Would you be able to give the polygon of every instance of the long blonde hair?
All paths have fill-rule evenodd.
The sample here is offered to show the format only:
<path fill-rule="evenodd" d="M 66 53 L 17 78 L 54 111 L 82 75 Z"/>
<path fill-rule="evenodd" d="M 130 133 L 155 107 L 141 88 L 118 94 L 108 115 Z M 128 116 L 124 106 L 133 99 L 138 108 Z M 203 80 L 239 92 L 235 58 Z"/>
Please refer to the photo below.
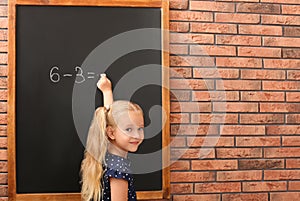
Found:
<path fill-rule="evenodd" d="M 106 127 L 109 126 L 116 127 L 119 117 L 125 112 L 134 111 L 138 111 L 142 113 L 142 109 L 137 104 L 127 101 L 120 100 L 118 101 L 114 101 L 110 108 L 108 109 L 104 107 L 99 107 L 95 110 L 93 118 L 89 129 L 88 134 L 86 145 L 86 149 L 84 154 L 84 158 L 81 164 L 81 173 L 82 181 L 81 196 L 83 201 L 88 201 L 92 199 L 95 201 L 100 201 L 101 197 L 101 191 L 103 187 L 101 181 L 104 172 L 103 165 L 107 165 L 105 163 L 105 157 L 107 150 L 109 140 L 106 134 Z"/>

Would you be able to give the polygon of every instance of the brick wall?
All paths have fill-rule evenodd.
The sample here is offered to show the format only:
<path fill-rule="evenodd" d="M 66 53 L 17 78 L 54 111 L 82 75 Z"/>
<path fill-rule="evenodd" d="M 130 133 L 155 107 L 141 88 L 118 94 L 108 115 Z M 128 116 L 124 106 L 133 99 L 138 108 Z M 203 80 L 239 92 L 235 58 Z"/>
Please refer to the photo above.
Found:
<path fill-rule="evenodd" d="M 171 68 L 175 72 L 171 79 L 172 96 L 171 111 L 172 156 L 174 163 L 171 168 L 171 190 L 173 201 L 269 201 L 300 201 L 300 80 L 300 0 L 203 0 L 199 1 L 171 0 L 170 5 L 170 22 Z M 216 144 L 204 144 L 205 140 L 217 138 Z M 209 149 L 206 156 L 200 155 L 200 150 Z M 189 83 L 182 88 L 183 82 Z M 175 160 L 180 153 L 180 160 Z M 222 86 L 225 90 L 222 95 Z"/>
<path fill-rule="evenodd" d="M 300 91 L 300 0 L 240 0 L 200 1 L 170 0 L 170 27 L 172 32 L 170 36 L 171 54 L 171 68 L 176 73 L 171 73 L 172 102 L 171 107 L 171 123 L 172 145 L 171 156 L 174 160 L 171 169 L 171 192 L 173 201 L 235 201 L 239 200 L 260 201 L 298 201 L 300 197 Z M 6 130 L 7 116 L 7 0 L 0 0 L 0 137 L 0 201 L 7 200 L 7 134 Z M 212 139 L 216 146 L 203 145 L 206 139 Z M 185 88 L 183 82 L 190 84 Z M 199 155 L 204 150 L 206 155 Z M 179 160 L 175 160 L 176 156 L 180 156 Z"/>
<path fill-rule="evenodd" d="M 8 29 L 7 10 L 8 10 L 7 5 L 7 0 L 0 0 L 0 201 L 7 201 L 7 125 L 6 127 L 7 121 L 7 45 L 8 47 L 7 40 L 8 32 L 7 27 Z"/>

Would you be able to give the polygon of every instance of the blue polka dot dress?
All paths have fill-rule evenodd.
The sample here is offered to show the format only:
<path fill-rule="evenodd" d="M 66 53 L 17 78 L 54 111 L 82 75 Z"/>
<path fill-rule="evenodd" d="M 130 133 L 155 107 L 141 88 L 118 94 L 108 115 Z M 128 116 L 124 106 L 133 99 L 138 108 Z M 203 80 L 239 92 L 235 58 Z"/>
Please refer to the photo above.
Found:
<path fill-rule="evenodd" d="M 132 173 L 130 168 L 131 162 L 127 159 L 107 152 L 106 155 L 106 166 L 104 167 L 103 182 L 103 192 L 102 201 L 109 201 L 111 200 L 110 179 L 111 178 L 123 179 L 128 181 L 128 201 L 136 201 L 136 193 L 134 187 L 134 183 Z"/>

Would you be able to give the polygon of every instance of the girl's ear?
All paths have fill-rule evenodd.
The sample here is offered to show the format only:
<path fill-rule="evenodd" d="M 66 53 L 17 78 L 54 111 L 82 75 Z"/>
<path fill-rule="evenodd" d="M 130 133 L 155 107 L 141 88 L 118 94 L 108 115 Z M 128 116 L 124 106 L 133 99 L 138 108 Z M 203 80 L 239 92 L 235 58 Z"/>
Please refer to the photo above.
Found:
<path fill-rule="evenodd" d="M 112 126 L 107 126 L 106 128 L 106 132 L 109 139 L 111 140 L 115 140 L 114 130 Z"/>

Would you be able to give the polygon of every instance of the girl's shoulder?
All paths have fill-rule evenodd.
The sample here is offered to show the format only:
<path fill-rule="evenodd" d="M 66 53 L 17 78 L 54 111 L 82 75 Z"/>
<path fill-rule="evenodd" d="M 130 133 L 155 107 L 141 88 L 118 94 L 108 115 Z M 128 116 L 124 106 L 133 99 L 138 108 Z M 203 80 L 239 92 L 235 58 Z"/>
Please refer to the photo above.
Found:
<path fill-rule="evenodd" d="M 106 164 L 105 167 L 105 171 L 104 176 L 107 177 L 112 177 L 116 178 L 125 179 L 129 181 L 131 180 L 131 173 L 132 173 L 130 168 L 131 164 L 130 160 L 127 159 L 107 152 L 106 155 L 105 160 Z"/>

